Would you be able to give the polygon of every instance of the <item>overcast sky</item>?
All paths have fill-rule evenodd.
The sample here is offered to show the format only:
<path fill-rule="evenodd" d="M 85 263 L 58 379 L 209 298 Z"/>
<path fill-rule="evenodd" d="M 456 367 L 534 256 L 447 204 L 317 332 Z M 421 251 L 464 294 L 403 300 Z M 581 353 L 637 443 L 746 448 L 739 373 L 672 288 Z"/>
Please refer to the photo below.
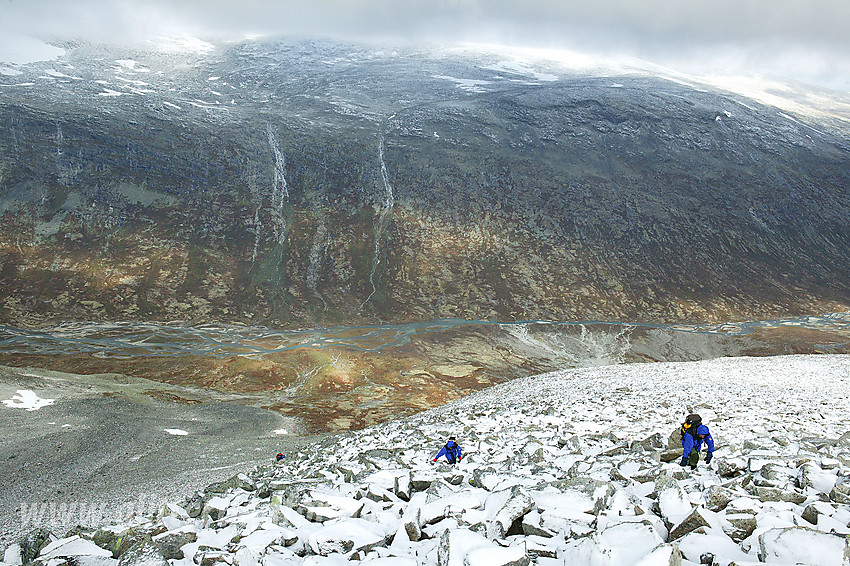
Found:
<path fill-rule="evenodd" d="M 145 0 L 0 0 L 0 29 L 32 35 L 46 40 L 73 37 L 95 40 L 139 40 L 156 36 L 187 33 L 201 37 L 243 37 L 247 35 L 301 35 L 365 40 L 435 42 L 441 43 L 467 41 L 565 49 L 615 56 L 633 56 L 686 71 L 739 73 L 750 72 L 784 75 L 835 88 L 850 90 L 850 0 Z"/>

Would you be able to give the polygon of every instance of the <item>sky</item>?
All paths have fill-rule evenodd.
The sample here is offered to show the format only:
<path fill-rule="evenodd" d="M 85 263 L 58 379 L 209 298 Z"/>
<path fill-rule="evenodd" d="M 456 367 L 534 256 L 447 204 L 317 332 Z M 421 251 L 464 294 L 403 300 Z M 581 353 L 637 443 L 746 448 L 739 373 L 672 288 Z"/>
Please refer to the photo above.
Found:
<path fill-rule="evenodd" d="M 634 57 L 686 72 L 725 74 L 759 74 L 783 76 L 842 90 L 850 90 L 850 0 L 0 0 L 0 32 L 24 34 L 46 40 L 78 38 L 94 41 L 139 41 L 160 36 L 188 34 L 207 39 L 270 35 L 324 37 L 360 41 L 448 43 L 471 42 L 551 49 L 565 49 L 608 57 Z"/>

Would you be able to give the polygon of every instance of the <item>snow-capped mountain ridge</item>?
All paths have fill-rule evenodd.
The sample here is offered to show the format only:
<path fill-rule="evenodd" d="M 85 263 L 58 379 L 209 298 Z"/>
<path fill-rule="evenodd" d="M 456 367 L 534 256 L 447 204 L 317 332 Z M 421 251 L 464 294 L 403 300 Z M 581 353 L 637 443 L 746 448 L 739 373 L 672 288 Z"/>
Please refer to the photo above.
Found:
<path fill-rule="evenodd" d="M 222 44 L 200 51 L 163 52 L 155 46 L 67 45 L 61 58 L 12 67 L 16 74 L 0 76 L 0 155 L 0 211 L 7 220 L 0 236 L 7 282 L 0 290 L 6 324 L 38 328 L 64 321 L 179 320 L 293 327 L 460 318 L 488 320 L 641 320 L 659 322 L 717 322 L 847 310 L 847 124 L 842 96 L 795 85 L 767 85 L 770 96 L 798 105 L 781 109 L 659 68 L 590 68 L 562 56 L 481 47 L 378 50 L 371 46 L 329 42 L 256 40 Z M 105 263 L 102 269 L 88 266 L 95 249 Z"/>

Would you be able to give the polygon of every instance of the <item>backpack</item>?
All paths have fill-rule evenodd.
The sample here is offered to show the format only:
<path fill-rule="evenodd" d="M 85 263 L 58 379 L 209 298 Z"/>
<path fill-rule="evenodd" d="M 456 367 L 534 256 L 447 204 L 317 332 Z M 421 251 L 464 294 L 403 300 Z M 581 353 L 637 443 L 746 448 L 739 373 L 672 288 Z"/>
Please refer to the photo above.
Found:
<path fill-rule="evenodd" d="M 701 424 L 701 417 L 696 414 L 691 414 L 687 416 L 687 417 L 681 429 L 681 438 L 683 439 L 686 434 L 689 434 L 693 437 L 695 446 L 698 440 L 697 433 L 698 429 Z M 686 424 L 691 426 L 685 428 Z"/>
<path fill-rule="evenodd" d="M 445 446 L 446 453 L 447 459 L 450 463 L 452 463 L 457 460 L 458 456 L 458 444 L 455 442 L 453 447 L 449 447 L 448 442 Z"/>

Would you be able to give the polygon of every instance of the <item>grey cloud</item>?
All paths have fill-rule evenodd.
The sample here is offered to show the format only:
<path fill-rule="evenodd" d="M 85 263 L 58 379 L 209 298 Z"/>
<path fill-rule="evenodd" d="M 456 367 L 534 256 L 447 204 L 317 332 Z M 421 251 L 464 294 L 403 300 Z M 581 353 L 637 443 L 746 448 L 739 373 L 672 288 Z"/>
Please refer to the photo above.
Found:
<path fill-rule="evenodd" d="M 187 33 L 203 36 L 239 37 L 248 34 L 327 36 L 360 40 L 435 42 L 472 41 L 546 47 L 558 47 L 617 55 L 632 55 L 665 64 L 724 64 L 718 54 L 726 53 L 730 65 L 781 72 L 783 59 L 793 59 L 789 69 L 799 75 L 807 60 L 822 74 L 832 68 L 835 81 L 845 80 L 850 70 L 850 43 L 846 38 L 846 26 L 850 19 L 850 3 L 846 0 L 433 0 L 78 0 L 0 0 L 0 27 L 49 39 L 72 36 L 101 40 L 137 40 L 156 35 Z"/>

